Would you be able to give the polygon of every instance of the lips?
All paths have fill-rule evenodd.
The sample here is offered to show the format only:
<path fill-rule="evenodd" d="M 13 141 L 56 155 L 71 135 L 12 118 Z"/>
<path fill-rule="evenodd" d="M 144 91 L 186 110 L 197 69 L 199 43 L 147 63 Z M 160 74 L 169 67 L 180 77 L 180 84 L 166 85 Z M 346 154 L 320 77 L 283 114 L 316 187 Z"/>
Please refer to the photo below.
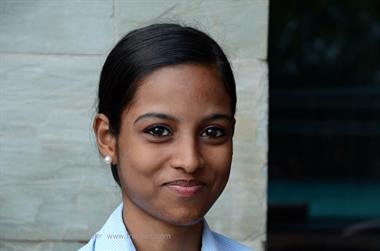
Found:
<path fill-rule="evenodd" d="M 164 183 L 163 185 L 167 187 L 178 195 L 182 197 L 193 197 L 197 195 L 206 185 L 207 184 L 203 182 L 198 180 L 186 180 L 180 179 L 182 180 L 176 180 Z"/>
<path fill-rule="evenodd" d="M 203 185 L 205 185 L 205 183 L 201 181 L 197 180 L 186 180 L 182 179 L 180 180 L 176 180 L 164 183 L 164 185 L 173 185 L 187 187 Z"/>

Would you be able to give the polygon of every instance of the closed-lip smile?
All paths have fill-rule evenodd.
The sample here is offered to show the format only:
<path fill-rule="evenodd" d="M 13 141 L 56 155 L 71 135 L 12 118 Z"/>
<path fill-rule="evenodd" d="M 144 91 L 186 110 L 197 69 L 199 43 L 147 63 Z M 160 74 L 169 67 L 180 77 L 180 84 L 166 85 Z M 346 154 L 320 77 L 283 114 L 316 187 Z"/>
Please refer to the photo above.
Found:
<path fill-rule="evenodd" d="M 170 182 L 166 182 L 162 185 L 168 187 L 169 189 L 173 191 L 177 194 L 182 197 L 193 197 L 201 190 L 206 186 L 206 183 L 199 180 L 191 179 L 192 180 L 181 179 L 177 179 L 179 180 L 168 181 Z"/>

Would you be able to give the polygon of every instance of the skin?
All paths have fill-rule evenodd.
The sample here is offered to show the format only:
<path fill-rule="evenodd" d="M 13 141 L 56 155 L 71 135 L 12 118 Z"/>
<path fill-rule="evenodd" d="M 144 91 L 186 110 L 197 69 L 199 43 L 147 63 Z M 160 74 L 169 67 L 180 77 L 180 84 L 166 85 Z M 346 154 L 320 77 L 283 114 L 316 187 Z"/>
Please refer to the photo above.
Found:
<path fill-rule="evenodd" d="M 108 119 L 104 114 L 98 114 L 94 121 L 94 128 L 100 153 L 104 156 L 108 155 L 112 157 L 112 163 L 118 165 L 123 197 L 123 221 L 138 251 L 172 250 L 201 250 L 202 222 L 204 216 L 222 192 L 228 180 L 232 157 L 232 139 L 235 121 L 230 106 L 230 98 L 213 67 L 201 65 L 186 64 L 160 68 L 142 80 L 132 102 L 123 112 L 120 132 L 117 136 L 110 134 Z M 201 183 L 196 192 L 183 195 L 167 183 L 175 180 L 195 180 Z M 169 236 L 163 239 L 160 233 Z"/>

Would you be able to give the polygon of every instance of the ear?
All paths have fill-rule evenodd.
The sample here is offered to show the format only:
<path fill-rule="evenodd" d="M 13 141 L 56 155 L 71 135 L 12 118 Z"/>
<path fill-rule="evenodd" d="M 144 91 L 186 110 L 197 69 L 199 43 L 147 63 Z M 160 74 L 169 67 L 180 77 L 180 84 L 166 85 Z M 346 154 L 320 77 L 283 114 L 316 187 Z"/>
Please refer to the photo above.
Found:
<path fill-rule="evenodd" d="M 108 118 L 104 114 L 98 113 L 94 119 L 93 124 L 93 128 L 95 135 L 98 148 L 100 154 L 103 158 L 108 155 L 112 158 L 112 164 L 117 164 L 118 160 L 117 159 L 117 149 L 116 142 L 117 144 L 116 136 L 111 133 L 109 122 Z"/>

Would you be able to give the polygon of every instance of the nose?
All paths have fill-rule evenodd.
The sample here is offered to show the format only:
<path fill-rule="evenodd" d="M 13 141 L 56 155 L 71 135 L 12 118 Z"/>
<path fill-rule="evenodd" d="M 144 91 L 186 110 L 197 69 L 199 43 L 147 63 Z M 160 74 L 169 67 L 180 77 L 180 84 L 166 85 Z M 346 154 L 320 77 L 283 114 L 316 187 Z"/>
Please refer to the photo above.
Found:
<path fill-rule="evenodd" d="M 171 162 L 171 166 L 177 169 L 181 169 L 187 173 L 193 173 L 204 166 L 205 162 L 204 158 L 203 158 L 199 144 L 193 137 L 190 136 L 177 141 L 179 142 L 174 146 L 174 153 Z"/>

